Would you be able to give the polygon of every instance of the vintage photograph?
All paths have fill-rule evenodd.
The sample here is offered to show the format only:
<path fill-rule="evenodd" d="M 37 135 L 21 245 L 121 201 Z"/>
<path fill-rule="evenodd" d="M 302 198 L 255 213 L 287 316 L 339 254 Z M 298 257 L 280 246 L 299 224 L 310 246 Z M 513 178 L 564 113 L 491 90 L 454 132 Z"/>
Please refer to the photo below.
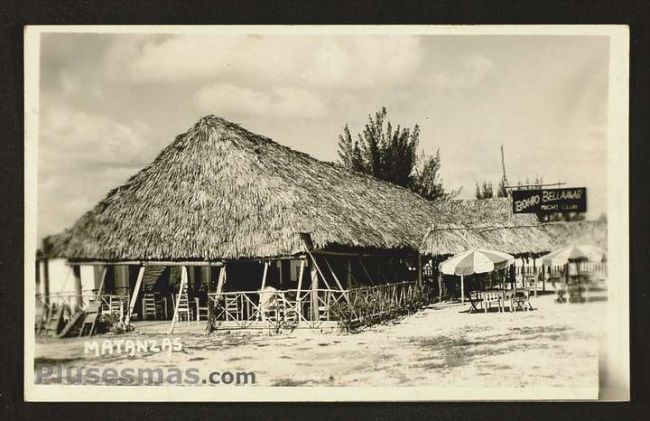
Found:
<path fill-rule="evenodd" d="M 460 27 L 410 26 L 32 27 L 26 28 L 25 114 L 26 118 L 25 381 L 26 400 L 487 400 L 625 400 L 629 399 L 628 318 L 627 91 L 628 31 L 622 26 Z"/>

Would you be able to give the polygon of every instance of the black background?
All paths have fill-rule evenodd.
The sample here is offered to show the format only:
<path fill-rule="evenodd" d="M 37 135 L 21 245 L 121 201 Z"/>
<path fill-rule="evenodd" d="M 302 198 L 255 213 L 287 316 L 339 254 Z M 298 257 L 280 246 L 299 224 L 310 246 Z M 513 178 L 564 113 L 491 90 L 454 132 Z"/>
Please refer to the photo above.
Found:
<path fill-rule="evenodd" d="M 133 1 L 5 1 L 0 3 L 0 323 L 2 329 L 0 340 L 0 379 L 3 389 L 0 399 L 0 420 L 64 418 L 68 419 L 248 419 L 346 419 L 350 418 L 385 419 L 531 419 L 645 419 L 649 412 L 646 402 L 649 371 L 648 322 L 650 271 L 648 267 L 648 210 L 649 183 L 645 182 L 645 171 L 650 161 L 648 151 L 648 82 L 650 78 L 647 1 L 538 1 L 463 1 L 459 0 L 378 2 L 353 0 L 334 2 L 312 1 Z M 23 402 L 23 169 L 23 24 L 374 24 L 629 24 L 631 37 L 630 94 L 630 223 L 631 357 L 632 403 L 349 403 L 337 404 L 315 403 L 280 404 L 273 403 L 227 404 L 220 403 L 183 404 L 179 403 L 157 404 L 112 403 L 104 404 L 39 404 Z"/>

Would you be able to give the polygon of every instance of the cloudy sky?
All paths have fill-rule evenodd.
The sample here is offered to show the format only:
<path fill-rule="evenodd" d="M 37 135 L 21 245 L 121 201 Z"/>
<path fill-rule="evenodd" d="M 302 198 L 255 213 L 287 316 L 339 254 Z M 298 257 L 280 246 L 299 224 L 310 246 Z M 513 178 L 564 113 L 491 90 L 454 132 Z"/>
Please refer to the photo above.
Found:
<path fill-rule="evenodd" d="M 588 186 L 589 217 L 596 217 L 606 210 L 608 38 L 579 36 L 299 35 L 232 35 L 78 34 L 52 33 L 41 35 L 38 195 L 38 238 L 63 230 L 118 185 L 154 159 L 158 152 L 203 115 L 214 114 L 238 123 L 249 130 L 324 160 L 337 160 L 337 137 L 347 122 L 355 133 L 361 129 L 369 114 L 386 105 L 393 124 L 421 125 L 420 147 L 431 154 L 440 147 L 444 185 L 449 188 L 463 187 L 463 197 L 473 197 L 476 181 L 499 181 L 501 174 L 500 145 L 504 144 L 508 176 L 511 182 L 542 176 L 546 182 L 566 181 L 569 186 Z"/>

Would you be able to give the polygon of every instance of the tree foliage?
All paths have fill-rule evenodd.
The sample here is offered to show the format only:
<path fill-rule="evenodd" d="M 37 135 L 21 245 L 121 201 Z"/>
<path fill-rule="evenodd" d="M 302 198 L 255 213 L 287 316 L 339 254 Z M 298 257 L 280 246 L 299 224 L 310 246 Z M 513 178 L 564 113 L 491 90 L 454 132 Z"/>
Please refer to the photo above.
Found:
<path fill-rule="evenodd" d="M 374 176 L 378 178 L 412 190 L 429 200 L 434 200 L 457 195 L 459 191 L 446 192 L 442 184 L 442 180 L 439 174 L 441 163 L 439 150 L 431 157 L 423 153 L 418 156 L 417 151 L 419 143 L 420 130 L 417 124 L 411 129 L 399 126 L 395 128 L 387 118 L 387 109 L 383 107 L 374 116 L 370 115 L 364 129 L 354 139 L 347 124 L 339 137 L 338 146 L 338 154 L 341 162 L 345 167 Z"/>
<path fill-rule="evenodd" d="M 497 197 L 507 197 L 507 193 L 504 180 L 501 180 L 495 189 L 492 182 L 483 181 L 480 186 L 478 182 L 476 184 L 475 197 L 478 199 L 487 199 Z"/>

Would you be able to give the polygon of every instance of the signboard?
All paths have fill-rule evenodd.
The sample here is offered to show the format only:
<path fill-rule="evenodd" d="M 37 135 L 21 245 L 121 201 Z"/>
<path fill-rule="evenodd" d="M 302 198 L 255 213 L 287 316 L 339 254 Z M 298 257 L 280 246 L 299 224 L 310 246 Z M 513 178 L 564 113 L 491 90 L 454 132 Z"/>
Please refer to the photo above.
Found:
<path fill-rule="evenodd" d="M 586 197 L 587 193 L 585 188 L 554 188 L 556 189 L 512 190 L 513 214 L 532 213 L 576 212 L 586 212 L 587 208 Z"/>

